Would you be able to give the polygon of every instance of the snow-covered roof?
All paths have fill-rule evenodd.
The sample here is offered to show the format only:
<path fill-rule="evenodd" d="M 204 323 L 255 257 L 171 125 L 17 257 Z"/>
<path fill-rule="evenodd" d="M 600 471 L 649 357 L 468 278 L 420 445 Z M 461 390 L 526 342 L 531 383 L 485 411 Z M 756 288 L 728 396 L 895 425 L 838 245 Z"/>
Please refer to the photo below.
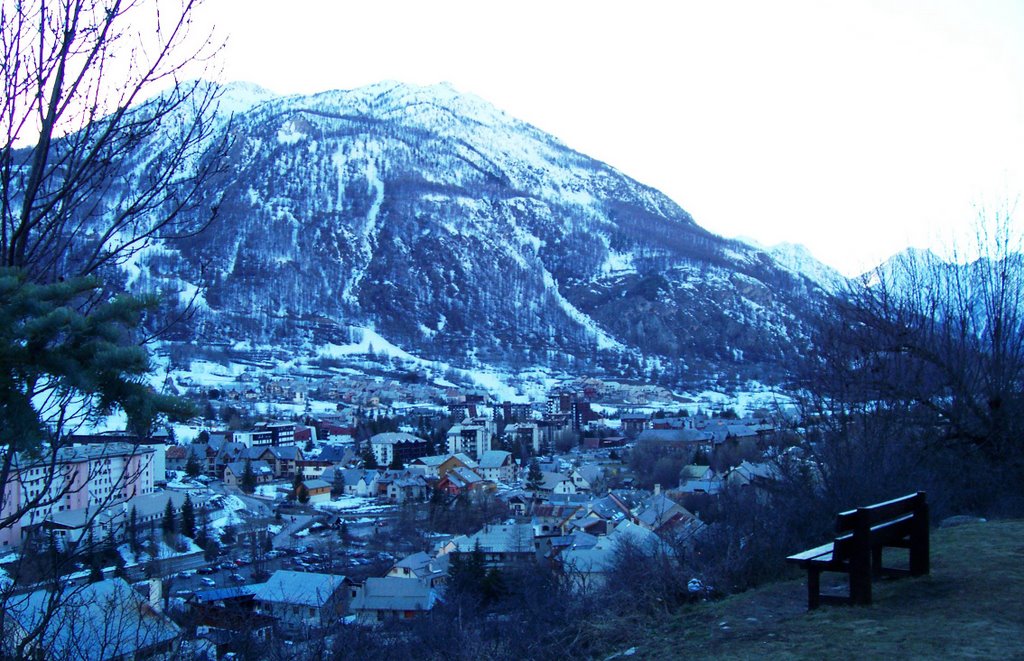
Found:
<path fill-rule="evenodd" d="M 430 610 L 438 600 L 437 592 L 421 580 L 396 577 L 372 577 L 367 579 L 350 604 L 350 611 L 419 611 Z"/>
<path fill-rule="evenodd" d="M 499 468 L 511 464 L 512 456 L 510 452 L 497 450 L 486 451 L 482 454 L 478 463 L 478 467 L 483 469 L 490 468 Z"/>
<path fill-rule="evenodd" d="M 264 583 L 256 586 L 255 598 L 259 601 L 319 607 L 327 603 L 346 582 L 345 577 L 327 574 L 278 570 Z"/>
<path fill-rule="evenodd" d="M 161 612 L 154 609 L 122 579 L 117 577 L 78 587 L 68 587 L 59 601 L 59 606 L 42 633 L 40 649 L 46 650 L 46 658 L 112 659 L 119 658 L 132 658 L 136 652 L 173 640 L 180 635 L 180 628 Z M 40 625 L 52 595 L 48 590 L 39 590 L 31 593 L 11 596 L 5 605 L 6 616 L 21 629 L 30 630 Z M 11 642 L 17 641 L 5 633 L 4 638 Z"/>

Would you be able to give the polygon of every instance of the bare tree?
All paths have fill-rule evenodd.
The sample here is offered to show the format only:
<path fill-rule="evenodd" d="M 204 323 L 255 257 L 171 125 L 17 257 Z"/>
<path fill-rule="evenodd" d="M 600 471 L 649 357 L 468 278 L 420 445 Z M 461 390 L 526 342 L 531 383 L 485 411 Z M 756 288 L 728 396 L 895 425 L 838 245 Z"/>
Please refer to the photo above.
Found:
<path fill-rule="evenodd" d="M 28 0 L 0 3 L 0 134 L 0 319 L 0 424 L 6 432 L 0 444 L 0 534 L 9 534 L 34 513 L 44 519 L 99 476 L 65 475 L 67 440 L 81 425 L 117 408 L 126 411 L 134 434 L 146 436 L 158 414 L 187 412 L 181 401 L 156 394 L 143 379 L 151 368 L 137 330 L 152 300 L 119 296 L 118 270 L 154 242 L 200 232 L 215 216 L 216 203 L 205 188 L 220 168 L 220 126 L 213 121 L 218 88 L 199 80 L 220 48 L 209 36 L 193 34 L 193 16 L 200 1 L 100 0 Z M 113 482 L 106 496 L 90 501 L 83 528 L 95 525 L 108 505 L 131 494 L 126 488 L 139 477 L 133 470 L 102 478 Z M 16 589 L 0 590 L 0 626 L 10 597 Z M 53 590 L 56 607 L 64 592 Z"/>
<path fill-rule="evenodd" d="M 942 510 L 1020 510 L 1024 505 L 1024 447 L 1021 443 L 1024 402 L 1024 261 L 1020 232 L 1014 225 L 1012 209 L 981 214 L 974 244 L 970 251 L 956 250 L 951 261 L 942 261 L 932 254 L 912 253 L 887 265 L 853 287 L 839 307 L 839 314 L 824 325 L 807 368 L 805 415 L 818 437 L 813 446 L 825 491 L 831 491 L 834 504 L 845 507 L 932 484 L 937 491 L 929 499 Z M 981 472 L 991 477 L 980 489 L 974 476 Z"/>

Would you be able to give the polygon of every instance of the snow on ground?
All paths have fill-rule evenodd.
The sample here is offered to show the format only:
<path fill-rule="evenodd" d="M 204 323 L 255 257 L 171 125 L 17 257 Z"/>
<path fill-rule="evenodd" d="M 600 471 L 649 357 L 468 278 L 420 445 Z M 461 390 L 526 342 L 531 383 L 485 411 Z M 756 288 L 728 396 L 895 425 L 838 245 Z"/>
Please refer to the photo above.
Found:
<path fill-rule="evenodd" d="M 205 387 L 217 387 L 236 383 L 239 377 L 251 367 L 231 362 L 224 364 L 197 359 L 190 361 L 188 371 L 175 371 L 171 374 L 176 376 L 180 382 L 186 385 L 195 385 Z"/>
<path fill-rule="evenodd" d="M 277 500 L 280 496 L 278 489 L 281 485 L 279 484 L 262 484 L 256 486 L 254 495 L 258 497 Z"/>
<path fill-rule="evenodd" d="M 316 504 L 317 509 L 328 510 L 340 513 L 363 513 L 382 512 L 392 510 L 395 506 L 391 504 L 378 504 L 374 499 L 356 496 L 341 496 L 330 501 Z"/>
<path fill-rule="evenodd" d="M 185 546 L 185 550 L 179 551 L 165 543 L 162 539 L 156 541 L 157 560 L 203 552 L 202 548 L 196 545 L 192 539 L 182 536 L 178 537 Z M 141 551 L 137 554 L 133 552 L 129 543 L 125 543 L 117 546 L 117 551 L 125 561 L 127 566 L 131 566 L 140 564 L 144 564 L 155 558 L 147 551 Z"/>
<path fill-rule="evenodd" d="M 375 331 L 368 328 L 359 328 L 355 331 L 362 333 L 362 341 L 346 345 L 325 344 L 320 347 L 319 356 L 336 358 L 345 356 L 375 354 L 392 357 L 410 361 L 418 361 L 419 359 L 389 342 Z"/>
<path fill-rule="evenodd" d="M 224 498 L 224 505 L 221 516 L 211 520 L 209 524 L 211 531 L 214 531 L 217 537 L 223 534 L 224 528 L 229 525 L 237 526 L 243 522 L 239 512 L 247 509 L 246 505 L 241 499 L 234 495 L 229 495 Z"/>

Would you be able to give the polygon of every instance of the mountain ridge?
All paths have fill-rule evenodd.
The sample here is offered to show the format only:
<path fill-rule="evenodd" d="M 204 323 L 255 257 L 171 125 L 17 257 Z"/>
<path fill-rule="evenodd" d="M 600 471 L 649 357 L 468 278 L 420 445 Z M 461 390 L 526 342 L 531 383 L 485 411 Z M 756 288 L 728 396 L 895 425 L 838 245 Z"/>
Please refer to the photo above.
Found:
<path fill-rule="evenodd" d="M 190 334 L 206 343 L 231 343 L 240 339 L 298 347 L 345 339 L 348 325 L 371 326 L 399 346 L 431 356 L 519 365 L 548 362 L 585 367 L 650 369 L 671 364 L 680 378 L 698 373 L 783 378 L 785 358 L 807 345 L 809 317 L 830 295 L 820 284 L 775 262 L 770 255 L 703 230 L 679 204 L 612 167 L 569 148 L 552 136 L 448 85 L 420 87 L 390 82 L 311 95 L 278 96 L 255 86 L 228 87 L 228 105 L 236 110 L 223 129 L 232 133 L 225 171 L 206 191 L 208 204 L 219 209 L 219 218 L 202 236 L 164 242 L 137 260 L 130 283 L 134 290 L 201 292 Z"/>

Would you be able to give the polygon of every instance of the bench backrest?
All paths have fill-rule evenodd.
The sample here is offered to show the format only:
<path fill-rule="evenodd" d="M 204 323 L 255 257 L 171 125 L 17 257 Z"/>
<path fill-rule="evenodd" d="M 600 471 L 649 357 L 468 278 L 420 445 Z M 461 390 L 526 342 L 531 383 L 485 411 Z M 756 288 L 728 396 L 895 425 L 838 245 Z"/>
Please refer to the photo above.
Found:
<path fill-rule="evenodd" d="M 855 553 L 857 548 L 863 549 L 873 544 L 890 542 L 910 535 L 915 529 L 915 517 L 927 517 L 926 497 L 924 491 L 912 494 L 884 502 L 839 513 L 836 522 L 837 536 L 834 543 L 834 558 L 839 559 L 846 559 Z"/>

